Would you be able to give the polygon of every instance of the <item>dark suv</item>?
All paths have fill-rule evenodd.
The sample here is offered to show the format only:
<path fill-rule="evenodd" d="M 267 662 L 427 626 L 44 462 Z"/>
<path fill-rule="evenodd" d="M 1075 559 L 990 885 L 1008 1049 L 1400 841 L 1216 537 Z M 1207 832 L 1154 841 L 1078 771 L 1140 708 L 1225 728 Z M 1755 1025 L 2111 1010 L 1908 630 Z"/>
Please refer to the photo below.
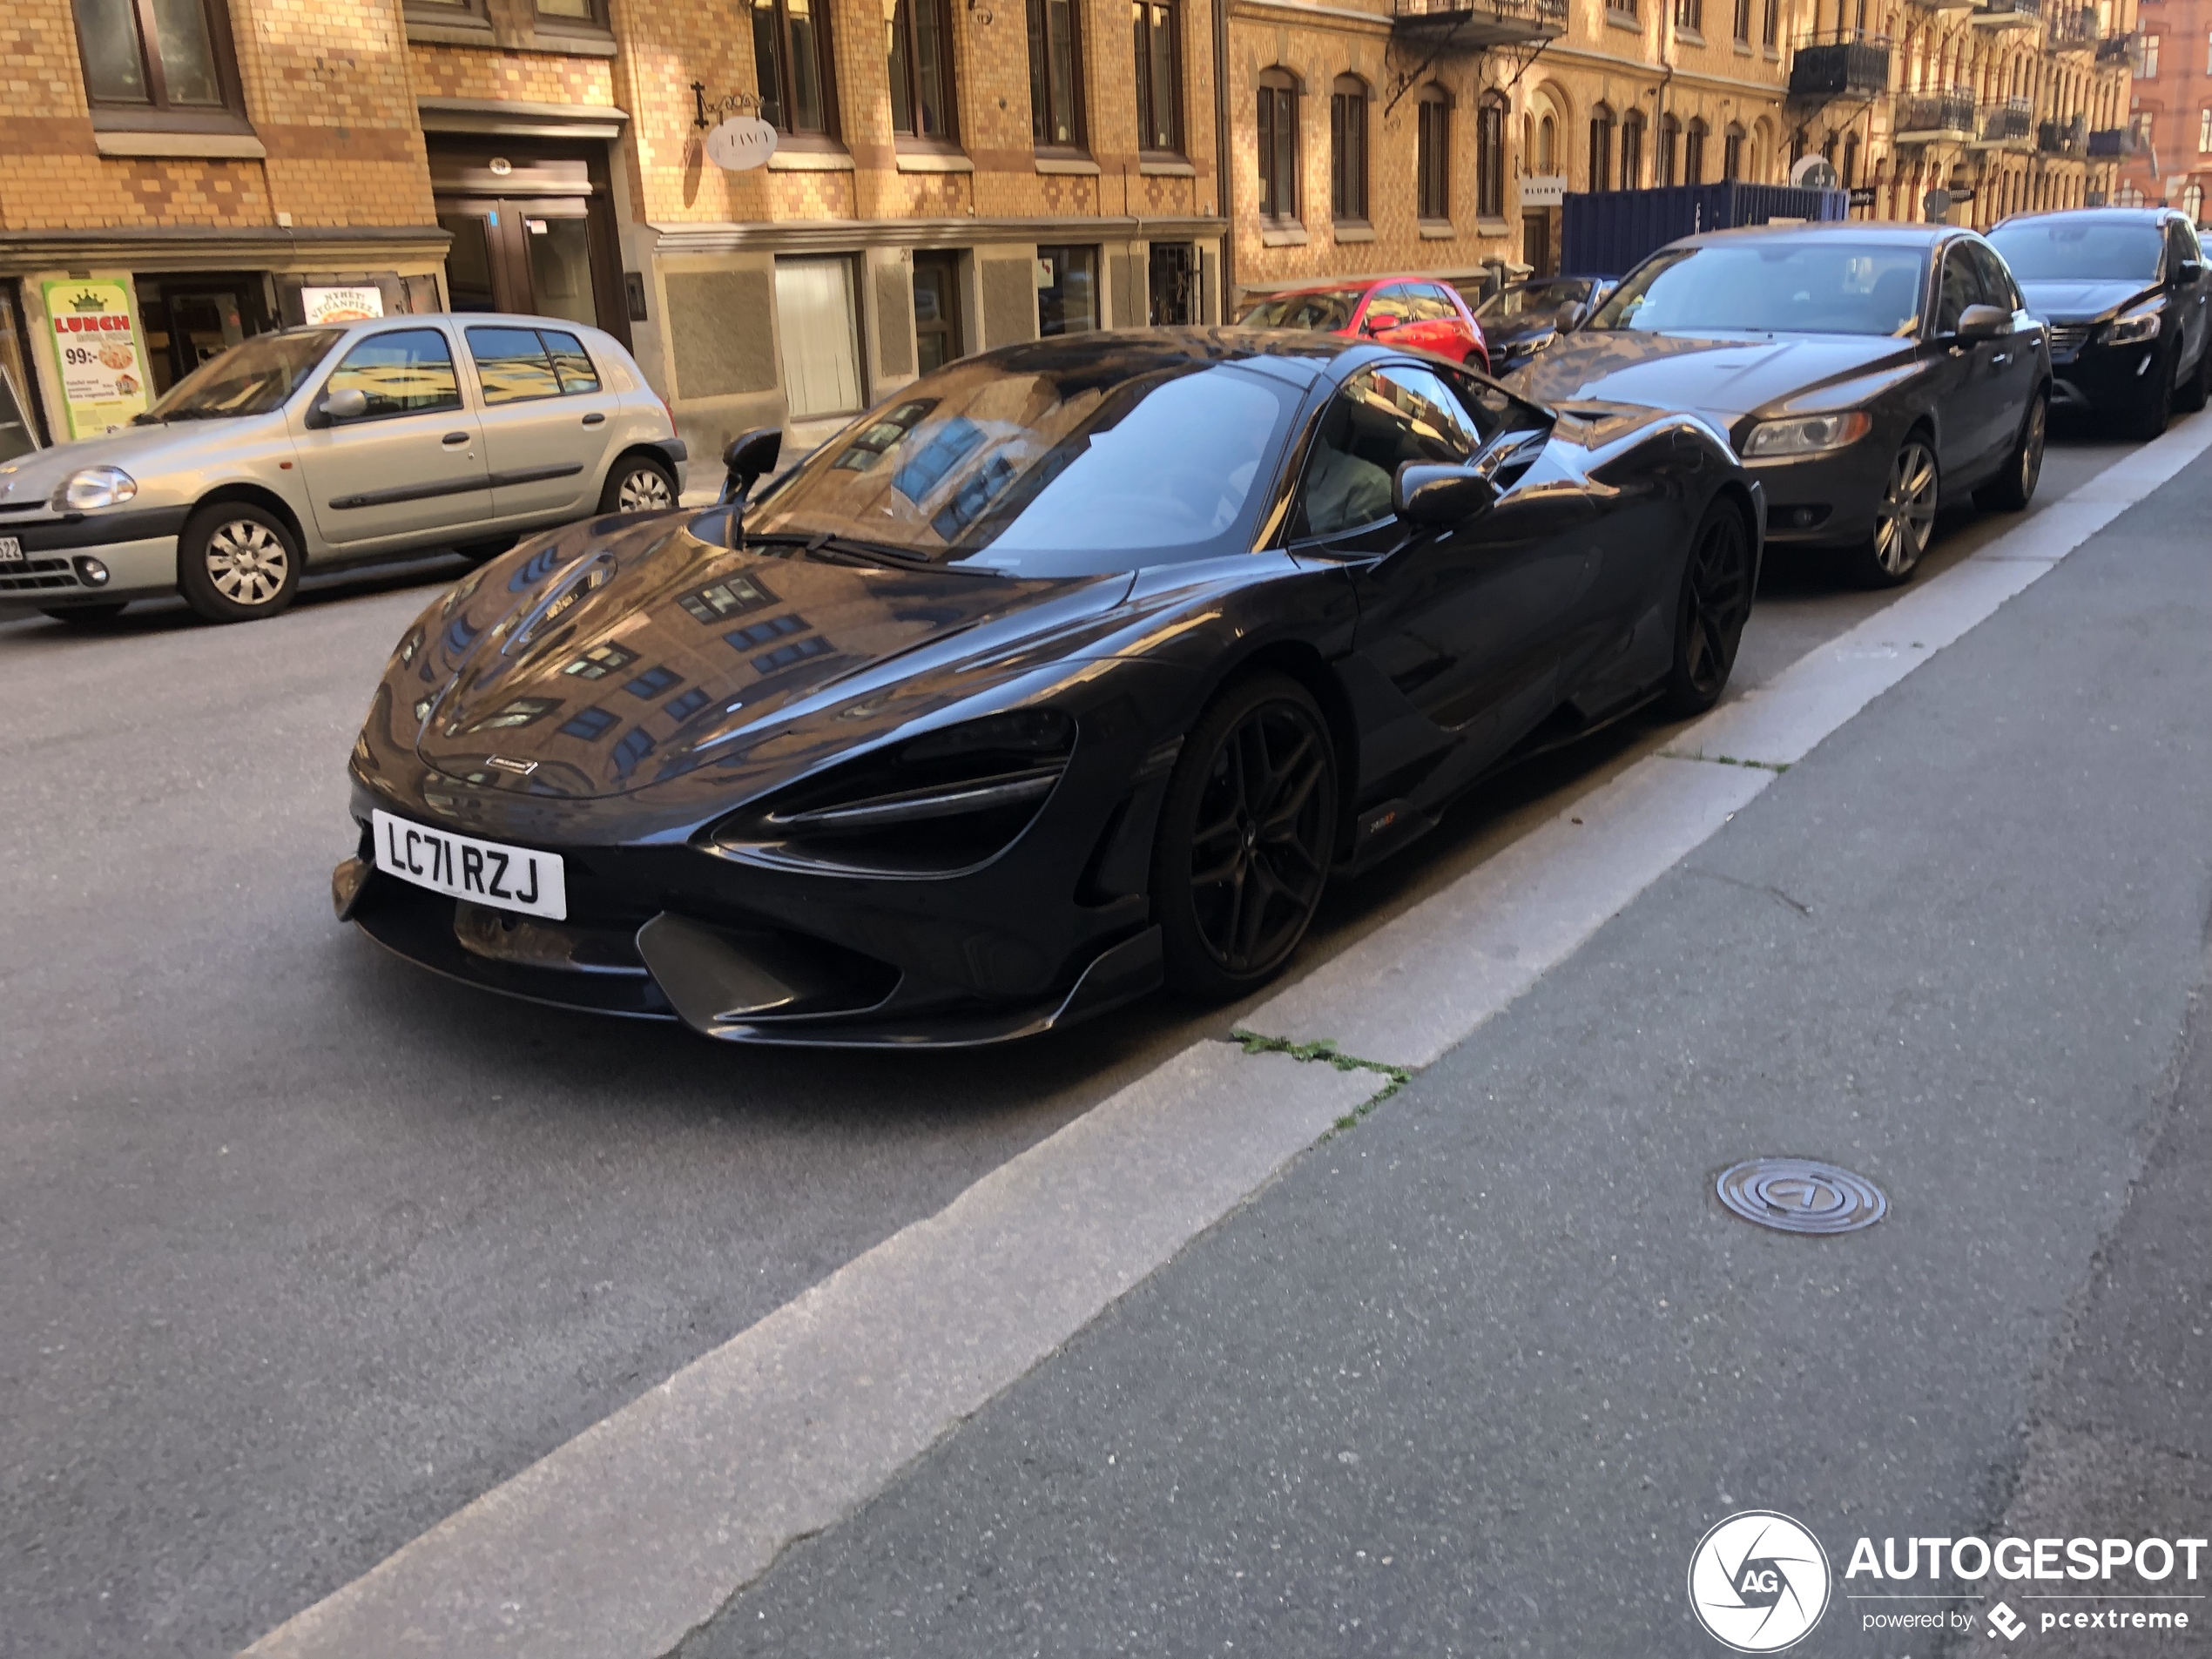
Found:
<path fill-rule="evenodd" d="M 2053 408 L 2124 413 L 2137 435 L 2151 438 L 2164 430 L 2172 409 L 2201 410 L 2212 387 L 2212 352 L 2207 349 L 2212 284 L 2195 228 L 2186 213 L 2166 208 L 2095 208 L 2020 216 L 2004 221 L 1988 237 L 2009 265 L 2031 311 L 2047 324 L 2054 372 Z"/>

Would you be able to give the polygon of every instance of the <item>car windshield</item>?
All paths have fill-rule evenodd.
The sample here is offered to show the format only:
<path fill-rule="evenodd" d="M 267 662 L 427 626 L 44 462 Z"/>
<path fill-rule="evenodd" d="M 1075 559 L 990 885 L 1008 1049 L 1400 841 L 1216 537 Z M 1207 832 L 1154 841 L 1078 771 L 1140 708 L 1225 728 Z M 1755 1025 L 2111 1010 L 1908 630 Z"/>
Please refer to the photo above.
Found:
<path fill-rule="evenodd" d="M 983 573 L 1052 577 L 1125 570 L 1248 549 L 1264 489 L 1298 401 L 1303 375 L 1266 359 L 1224 360 L 1216 347 L 1174 341 L 1117 340 L 1086 352 L 1051 341 L 952 364 L 905 388 L 895 401 L 862 417 L 788 474 L 745 517 L 746 536 L 832 536 L 861 552 L 872 547 L 900 557 Z"/>
<path fill-rule="evenodd" d="M 138 419 L 138 423 L 262 415 L 277 408 L 306 380 L 344 331 L 332 328 L 297 329 L 253 337 L 204 363 L 176 385 Z"/>
<path fill-rule="evenodd" d="M 1733 241 L 1663 251 L 1634 271 L 1586 327 L 1649 331 L 1746 331 L 1898 336 L 1909 334 L 1918 322 L 1925 256 L 1925 247 L 1821 237 Z"/>
<path fill-rule="evenodd" d="M 1248 309 L 1239 320 L 1244 327 L 1304 329 L 1332 332 L 1347 327 L 1363 295 L 1359 289 L 1310 292 L 1287 294 L 1264 300 Z"/>
<path fill-rule="evenodd" d="M 2018 281 L 2074 280 L 2121 280 L 2148 284 L 2156 280 L 2164 239 L 2157 227 L 2150 224 L 2058 220 L 2026 221 L 1998 228 L 1988 235 Z"/>
<path fill-rule="evenodd" d="M 1591 285 L 1576 280 L 1512 284 L 1484 300 L 1475 312 L 1477 319 L 1487 321 L 1555 320 L 1585 300 Z"/>

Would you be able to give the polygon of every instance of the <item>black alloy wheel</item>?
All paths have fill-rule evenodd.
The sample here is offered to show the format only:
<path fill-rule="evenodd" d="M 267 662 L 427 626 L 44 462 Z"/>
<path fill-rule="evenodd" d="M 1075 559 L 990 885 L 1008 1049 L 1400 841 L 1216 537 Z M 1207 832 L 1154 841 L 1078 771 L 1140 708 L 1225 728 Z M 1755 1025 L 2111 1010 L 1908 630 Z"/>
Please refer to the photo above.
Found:
<path fill-rule="evenodd" d="M 2212 323 L 2209 323 L 2206 339 L 2200 348 L 2196 362 L 2190 374 L 2178 385 L 2175 398 L 2175 407 L 2181 412 L 2192 413 L 2202 410 L 2212 397 Z"/>
<path fill-rule="evenodd" d="M 1239 995 L 1260 985 L 1281 968 L 1298 945 L 1317 908 L 1333 860 L 1338 804 L 1336 765 L 1326 723 L 1311 694 L 1287 676 L 1265 674 L 1233 685 L 1209 706 L 1184 742 L 1163 806 L 1152 871 L 1155 913 L 1163 930 L 1165 976 L 1174 989 L 1215 1000 Z"/>
<path fill-rule="evenodd" d="M 1906 438 L 1893 459 L 1877 512 L 1874 532 L 1859 551 L 1858 574 L 1866 585 L 1878 588 L 1899 585 L 1910 579 L 1932 540 L 1939 493 L 1939 473 L 1935 455 L 1925 435 L 1917 431 Z"/>
<path fill-rule="evenodd" d="M 2151 382 L 2147 401 L 2135 413 L 2132 424 L 2132 435 L 2143 442 L 2158 438 L 2167 430 L 2176 400 L 2175 395 L 2180 341 L 2178 335 L 2172 351 L 2161 352 L 2146 378 Z"/>
<path fill-rule="evenodd" d="M 1975 491 L 1975 503 L 1986 509 L 2020 512 L 2029 505 L 2039 481 L 2047 433 L 2047 395 L 2039 392 L 2032 400 L 2013 450 L 1999 477 Z"/>
<path fill-rule="evenodd" d="M 1751 606 L 1754 583 L 1750 536 L 1742 515 L 1730 500 L 1717 499 L 1709 506 L 1692 538 L 1679 599 L 1673 659 L 1662 700 L 1667 712 L 1678 718 L 1694 716 L 1712 708 L 1725 689 Z"/>
<path fill-rule="evenodd" d="M 247 502 L 220 502 L 199 509 L 187 522 L 179 543 L 179 588 L 189 606 L 204 619 L 219 624 L 254 620 L 279 614 L 288 607 L 297 593 L 303 560 L 297 539 L 288 526 L 270 510 Z"/>
<path fill-rule="evenodd" d="M 601 514 L 660 511 L 678 505 L 676 475 L 664 461 L 631 454 L 620 458 L 608 474 L 598 508 Z"/>

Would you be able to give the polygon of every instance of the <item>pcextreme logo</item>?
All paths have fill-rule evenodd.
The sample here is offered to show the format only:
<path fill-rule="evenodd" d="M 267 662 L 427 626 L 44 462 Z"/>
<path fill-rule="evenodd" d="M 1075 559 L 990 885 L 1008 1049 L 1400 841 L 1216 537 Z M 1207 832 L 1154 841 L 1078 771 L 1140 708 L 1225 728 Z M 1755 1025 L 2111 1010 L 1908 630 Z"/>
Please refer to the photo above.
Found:
<path fill-rule="evenodd" d="M 1706 1533 L 1693 1554 L 1689 1574 L 1689 1594 L 1694 1614 L 1709 1634 L 1729 1648 L 1743 1653 L 1767 1654 L 1790 1648 L 1813 1630 L 1824 1612 L 1831 1595 L 1830 1564 L 1818 1541 L 1799 1522 L 1773 1511 L 1745 1511 L 1728 1517 Z"/>

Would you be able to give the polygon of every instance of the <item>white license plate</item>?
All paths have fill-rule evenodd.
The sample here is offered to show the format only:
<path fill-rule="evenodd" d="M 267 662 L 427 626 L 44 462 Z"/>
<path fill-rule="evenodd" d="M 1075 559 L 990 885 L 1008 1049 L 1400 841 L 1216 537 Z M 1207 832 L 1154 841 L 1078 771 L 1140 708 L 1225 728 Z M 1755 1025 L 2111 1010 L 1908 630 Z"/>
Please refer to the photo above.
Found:
<path fill-rule="evenodd" d="M 482 905 L 557 920 L 566 917 L 563 863 L 560 856 L 432 829 L 373 808 L 374 860 L 379 870 L 431 890 Z"/>
<path fill-rule="evenodd" d="M 24 557 L 20 539 L 15 536 L 0 536 L 0 563 L 20 563 Z"/>

